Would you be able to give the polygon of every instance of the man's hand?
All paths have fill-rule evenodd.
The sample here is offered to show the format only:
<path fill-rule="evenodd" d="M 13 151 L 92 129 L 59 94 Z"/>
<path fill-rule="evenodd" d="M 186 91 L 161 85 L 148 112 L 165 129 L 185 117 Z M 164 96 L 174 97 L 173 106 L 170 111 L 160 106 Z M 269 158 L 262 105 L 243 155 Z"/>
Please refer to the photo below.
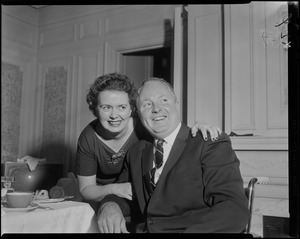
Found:
<path fill-rule="evenodd" d="M 98 227 L 101 233 L 129 233 L 126 228 L 125 219 L 120 208 L 117 203 L 113 202 L 107 202 L 102 206 L 101 210 L 99 210 L 98 214 L 98 218 L 97 223 L 98 221 Z"/>

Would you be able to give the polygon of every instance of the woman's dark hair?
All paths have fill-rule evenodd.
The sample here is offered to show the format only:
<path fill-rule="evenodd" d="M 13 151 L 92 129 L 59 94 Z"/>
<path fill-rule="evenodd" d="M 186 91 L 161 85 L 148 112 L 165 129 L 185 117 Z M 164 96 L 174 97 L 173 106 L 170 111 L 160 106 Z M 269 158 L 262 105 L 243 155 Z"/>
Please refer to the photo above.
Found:
<path fill-rule="evenodd" d="M 134 85 L 127 76 L 117 73 L 109 73 L 111 74 L 106 74 L 97 78 L 91 86 L 87 93 L 86 100 L 89 106 L 89 110 L 97 117 L 96 111 L 98 103 L 98 96 L 101 91 L 110 90 L 120 91 L 125 92 L 128 94 L 129 100 L 130 105 L 133 112 L 135 112 L 136 99 L 137 91 Z"/>

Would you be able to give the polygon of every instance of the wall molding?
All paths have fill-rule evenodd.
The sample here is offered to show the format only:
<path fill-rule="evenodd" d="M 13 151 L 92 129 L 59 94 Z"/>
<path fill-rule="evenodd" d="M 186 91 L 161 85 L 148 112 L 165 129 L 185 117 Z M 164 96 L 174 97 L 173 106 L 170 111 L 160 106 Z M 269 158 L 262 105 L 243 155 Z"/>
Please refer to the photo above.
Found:
<path fill-rule="evenodd" d="M 234 150 L 277 150 L 275 151 L 282 150 L 288 150 L 288 138 L 286 137 L 273 137 L 253 136 L 248 136 L 250 137 L 244 136 L 232 136 L 234 137 L 230 137 L 232 144 L 232 146 Z"/>
<path fill-rule="evenodd" d="M 1 5 L 2 15 L 2 17 L 5 17 L 5 15 L 9 16 L 15 19 L 19 22 L 19 21 L 24 22 L 33 26 L 36 27 L 38 26 L 39 16 L 39 15 L 38 11 L 27 5 L 19 6 L 11 5 L 13 6 L 5 5 Z"/>

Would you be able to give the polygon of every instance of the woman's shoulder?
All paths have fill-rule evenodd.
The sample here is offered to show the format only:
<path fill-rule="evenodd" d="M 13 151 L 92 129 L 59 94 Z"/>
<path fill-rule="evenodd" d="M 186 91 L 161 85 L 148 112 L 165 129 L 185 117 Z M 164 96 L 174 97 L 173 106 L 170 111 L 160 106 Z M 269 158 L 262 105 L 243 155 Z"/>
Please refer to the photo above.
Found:
<path fill-rule="evenodd" d="M 79 139 L 84 138 L 94 137 L 95 136 L 96 128 L 98 120 L 96 119 L 92 121 L 81 131 L 79 138 Z"/>

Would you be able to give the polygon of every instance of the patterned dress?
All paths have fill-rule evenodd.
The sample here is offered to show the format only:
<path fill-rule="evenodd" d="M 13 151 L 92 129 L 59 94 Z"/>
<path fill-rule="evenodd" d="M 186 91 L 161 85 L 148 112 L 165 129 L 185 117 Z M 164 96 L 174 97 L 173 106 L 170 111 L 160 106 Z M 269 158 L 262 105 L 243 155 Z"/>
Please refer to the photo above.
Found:
<path fill-rule="evenodd" d="M 99 132 L 99 121 L 100 120 L 96 119 L 87 125 L 81 133 L 78 142 L 76 157 L 77 167 L 77 174 L 83 176 L 91 176 L 96 174 L 97 184 L 104 185 L 117 182 L 117 181 L 122 169 L 124 160 L 127 152 L 130 147 L 137 142 L 142 139 L 153 141 L 147 132 L 143 127 L 138 119 L 134 118 L 134 130 L 131 134 L 127 140 L 117 153 L 97 137 L 96 133 Z"/>

